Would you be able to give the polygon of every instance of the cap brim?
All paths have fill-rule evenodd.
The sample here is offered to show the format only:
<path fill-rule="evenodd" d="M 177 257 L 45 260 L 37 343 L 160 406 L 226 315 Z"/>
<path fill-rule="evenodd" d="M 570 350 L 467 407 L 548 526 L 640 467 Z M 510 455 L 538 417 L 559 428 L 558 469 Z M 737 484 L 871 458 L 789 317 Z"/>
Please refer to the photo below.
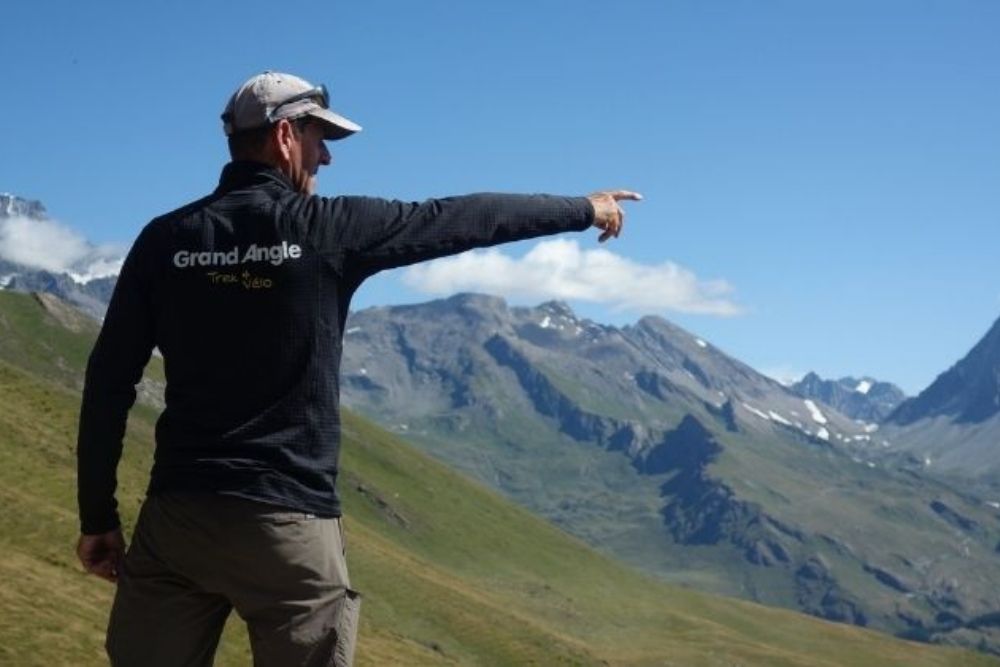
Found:
<path fill-rule="evenodd" d="M 337 114 L 328 109 L 318 108 L 308 111 L 308 115 L 323 120 L 326 131 L 324 137 L 327 140 L 337 140 L 345 138 L 357 132 L 361 131 L 361 126 L 348 119 Z"/>

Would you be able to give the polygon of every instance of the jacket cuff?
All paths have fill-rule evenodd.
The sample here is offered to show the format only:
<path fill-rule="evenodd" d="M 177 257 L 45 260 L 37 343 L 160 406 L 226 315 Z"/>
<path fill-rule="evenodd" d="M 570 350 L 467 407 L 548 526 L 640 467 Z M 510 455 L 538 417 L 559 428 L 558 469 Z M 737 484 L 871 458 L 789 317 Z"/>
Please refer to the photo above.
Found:
<path fill-rule="evenodd" d="M 116 511 L 112 516 L 95 518 L 93 517 L 81 517 L 80 524 L 80 532 L 84 535 L 97 535 L 109 532 L 120 527 L 120 520 Z"/>
<path fill-rule="evenodd" d="M 578 231 L 583 231 L 593 226 L 595 215 L 595 210 L 593 205 L 587 197 L 577 197 L 576 199 L 580 201 L 581 210 L 583 215 L 578 227 Z"/>

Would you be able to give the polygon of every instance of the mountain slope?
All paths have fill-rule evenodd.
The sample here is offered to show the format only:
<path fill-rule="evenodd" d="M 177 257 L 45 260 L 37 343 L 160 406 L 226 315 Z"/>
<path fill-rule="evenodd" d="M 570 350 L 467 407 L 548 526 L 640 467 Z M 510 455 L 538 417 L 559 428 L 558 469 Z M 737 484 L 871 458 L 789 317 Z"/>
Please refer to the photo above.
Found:
<path fill-rule="evenodd" d="M 888 443 L 877 430 L 795 394 L 695 336 L 659 318 L 648 317 L 621 329 L 579 319 L 562 303 L 547 303 L 535 308 L 510 308 L 500 299 L 478 295 L 461 295 L 425 304 L 367 309 L 349 318 L 343 365 L 344 402 L 603 550 L 677 583 L 802 610 L 827 618 L 935 640 L 970 642 L 1000 649 L 995 630 L 982 620 L 1000 609 L 1000 521 L 990 505 L 915 471 L 900 472 L 881 462 Z"/>
<path fill-rule="evenodd" d="M 1000 319 L 991 328 L 966 356 L 937 378 L 927 389 L 898 407 L 887 421 L 901 425 L 908 425 L 918 420 L 942 416 L 950 418 L 957 423 L 979 423 L 997 415 L 1000 411 Z"/>
<path fill-rule="evenodd" d="M 486 664 L 829 665 L 998 665 L 988 656 L 896 640 L 883 635 L 660 584 L 605 559 L 541 521 L 466 480 L 349 412 L 345 418 L 344 482 L 349 557 L 355 584 L 366 593 L 358 665 Z M 70 331 L 45 302 L 23 295 L 0 293 L 0 317 L 5 345 L 0 352 L 0 500 L 6 510 L 0 514 L 0 579 L 0 663 L 21 665 L 104 664 L 100 642 L 112 590 L 105 583 L 80 573 L 71 550 L 76 533 L 73 478 L 75 425 L 79 394 L 68 370 L 78 374 L 93 330 Z M 146 478 L 155 409 L 141 406 L 132 413 L 120 475 L 120 498 L 127 527 L 133 523 Z M 236 623 L 227 628 L 217 665 L 247 664 L 247 643 Z M 51 351 L 24 365 L 20 361 L 42 350 Z"/>
<path fill-rule="evenodd" d="M 893 443 L 892 454 L 905 453 L 917 463 L 937 470 L 1000 481 L 1000 320 L 998 320 L 968 354 L 940 376 L 919 395 L 904 402 L 884 421 Z"/>

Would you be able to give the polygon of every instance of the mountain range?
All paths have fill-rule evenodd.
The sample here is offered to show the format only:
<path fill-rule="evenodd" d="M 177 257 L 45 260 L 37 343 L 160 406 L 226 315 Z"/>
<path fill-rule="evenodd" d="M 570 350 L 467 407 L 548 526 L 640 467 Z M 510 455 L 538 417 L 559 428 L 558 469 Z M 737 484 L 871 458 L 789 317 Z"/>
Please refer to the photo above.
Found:
<path fill-rule="evenodd" d="M 577 317 L 565 303 L 549 302 L 534 308 L 511 307 L 497 297 L 467 294 L 425 304 L 365 309 L 348 318 L 342 368 L 343 402 L 608 553 L 678 583 L 915 637 L 998 647 L 994 620 L 1000 604 L 1000 519 L 992 503 L 916 469 L 895 466 L 896 447 L 877 424 L 858 421 L 767 378 L 702 339 L 656 316 L 619 329 Z"/>

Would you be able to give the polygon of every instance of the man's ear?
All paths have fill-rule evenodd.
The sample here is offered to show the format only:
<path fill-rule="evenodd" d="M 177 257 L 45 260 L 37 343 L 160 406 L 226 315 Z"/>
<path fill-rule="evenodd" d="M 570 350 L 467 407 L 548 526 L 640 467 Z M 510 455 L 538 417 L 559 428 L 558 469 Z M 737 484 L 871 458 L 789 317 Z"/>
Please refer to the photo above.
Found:
<path fill-rule="evenodd" d="M 274 149 L 276 157 L 280 159 L 282 163 L 291 163 L 292 147 L 296 139 L 295 128 L 289 120 L 285 119 L 281 119 L 272 127 L 271 136 L 272 148 Z"/>

